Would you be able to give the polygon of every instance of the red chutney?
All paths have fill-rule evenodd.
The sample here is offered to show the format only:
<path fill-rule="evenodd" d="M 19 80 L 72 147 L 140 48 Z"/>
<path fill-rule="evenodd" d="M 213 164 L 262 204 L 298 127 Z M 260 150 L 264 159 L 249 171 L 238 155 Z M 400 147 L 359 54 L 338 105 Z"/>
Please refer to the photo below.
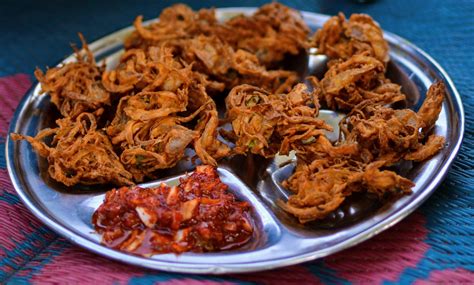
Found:
<path fill-rule="evenodd" d="M 246 202 L 239 202 L 232 193 L 228 192 L 228 186 L 221 182 L 215 168 L 210 166 L 198 166 L 193 174 L 180 180 L 180 185 L 171 187 L 163 183 L 156 188 L 124 187 L 107 192 L 104 202 L 95 212 L 92 219 L 96 231 L 102 235 L 102 242 L 107 246 L 131 253 L 148 256 L 157 253 L 180 253 L 188 251 L 199 252 L 217 251 L 231 249 L 242 245 L 249 241 L 253 233 L 253 224 L 250 213 L 250 205 Z"/>

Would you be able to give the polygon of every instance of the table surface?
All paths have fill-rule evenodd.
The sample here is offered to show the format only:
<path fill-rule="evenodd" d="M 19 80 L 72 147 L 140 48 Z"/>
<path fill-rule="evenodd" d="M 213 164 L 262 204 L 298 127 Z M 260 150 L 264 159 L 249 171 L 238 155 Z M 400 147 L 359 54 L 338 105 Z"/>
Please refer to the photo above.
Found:
<path fill-rule="evenodd" d="M 12 187 L 5 165 L 4 145 L 10 120 L 20 99 L 34 81 L 32 74 L 35 67 L 52 66 L 71 52 L 69 43 L 77 41 L 76 33 L 80 31 L 91 41 L 131 24 L 136 15 L 142 14 L 147 19 L 156 17 L 164 7 L 171 5 L 172 1 L 61 1 L 57 0 L 43 1 L 0 1 L 0 263 L 0 283 L 94 283 L 147 283 L 164 282 L 173 284 L 252 283 L 376 283 L 469 283 L 474 281 L 474 153 L 473 145 L 474 79 L 474 1 L 436 0 L 431 1 L 413 0 L 377 0 L 364 4 L 346 0 L 305 1 L 281 1 L 297 9 L 327 14 L 335 14 L 341 10 L 347 15 L 354 13 L 369 13 L 387 30 L 404 37 L 426 51 L 442 65 L 454 81 L 462 98 L 466 112 L 466 129 L 464 143 L 458 156 L 445 180 L 433 196 L 413 214 L 392 228 L 364 243 L 323 259 L 276 270 L 257 273 L 216 276 L 176 274 L 141 269 L 109 260 L 86 251 L 61 238 L 36 219 L 23 205 Z M 192 8 L 232 6 L 261 6 L 265 1 L 188 1 Z"/>

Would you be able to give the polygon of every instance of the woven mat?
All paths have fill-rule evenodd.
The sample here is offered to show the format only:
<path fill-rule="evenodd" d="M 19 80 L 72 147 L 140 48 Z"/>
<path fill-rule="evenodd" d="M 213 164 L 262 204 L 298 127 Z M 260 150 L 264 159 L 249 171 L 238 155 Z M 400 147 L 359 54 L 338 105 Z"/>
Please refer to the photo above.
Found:
<path fill-rule="evenodd" d="M 277 270 L 250 274 L 217 276 L 189 275 L 146 270 L 122 264 L 97 256 L 69 243 L 42 224 L 24 207 L 13 189 L 5 167 L 4 143 L 9 122 L 20 99 L 33 82 L 32 72 L 36 66 L 52 65 L 70 52 L 69 43 L 76 40 L 76 32 L 81 31 L 91 41 L 130 24 L 136 15 L 142 14 L 148 19 L 156 16 L 168 4 L 163 1 L 68 1 L 51 0 L 47 1 L 0 1 L 0 8 L 0 265 L 0 283 L 149 283 L 162 282 L 172 284 L 255 283 L 281 284 L 304 283 L 388 283 L 474 283 L 474 158 L 473 140 L 474 86 L 474 1 L 375 0 L 365 4 L 341 0 L 309 1 L 303 0 L 284 3 L 299 9 L 329 14 L 362 12 L 369 13 L 387 30 L 403 36 L 432 55 L 447 71 L 453 79 L 463 99 L 467 119 L 465 139 L 459 155 L 444 182 L 432 197 L 417 211 L 394 227 L 360 245 L 323 259 Z M 259 6 L 265 2 L 240 0 L 221 3 L 206 1 L 195 1 L 188 3 L 194 8 L 214 6 Z"/>

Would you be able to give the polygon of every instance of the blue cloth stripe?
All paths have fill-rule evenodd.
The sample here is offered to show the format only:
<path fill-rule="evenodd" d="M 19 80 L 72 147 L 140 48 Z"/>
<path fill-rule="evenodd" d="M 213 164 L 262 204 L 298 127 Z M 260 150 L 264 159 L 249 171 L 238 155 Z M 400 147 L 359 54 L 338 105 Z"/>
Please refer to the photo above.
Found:
<path fill-rule="evenodd" d="M 5 143 L 4 139 L 0 139 L 0 169 L 5 169 L 6 167 L 5 150 Z"/>
<path fill-rule="evenodd" d="M 57 239 L 55 238 L 50 244 L 41 250 L 36 256 L 23 266 L 19 272 L 11 277 L 8 281 L 8 283 L 15 284 L 27 284 L 31 283 L 31 278 L 37 274 L 41 272 L 45 265 L 49 264 L 54 258 L 62 253 L 64 249 L 68 248 L 72 246 L 70 243 L 63 239 L 59 238 Z"/>
<path fill-rule="evenodd" d="M 24 232 L 24 240 L 20 241 L 15 241 L 13 249 L 11 251 L 0 244 L 0 250 L 6 254 L 0 261 L 0 283 L 5 283 L 19 271 L 23 268 L 23 266 L 47 247 L 58 237 L 44 226 L 40 227 L 35 229 L 35 231 L 30 233 Z M 35 228 L 32 224 L 31 228 Z"/>

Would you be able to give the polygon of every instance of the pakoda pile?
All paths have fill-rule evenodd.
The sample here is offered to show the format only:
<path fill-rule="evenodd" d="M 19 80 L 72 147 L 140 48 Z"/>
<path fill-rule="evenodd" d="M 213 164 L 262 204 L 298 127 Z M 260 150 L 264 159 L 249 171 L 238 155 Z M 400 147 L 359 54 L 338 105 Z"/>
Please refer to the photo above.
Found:
<path fill-rule="evenodd" d="M 348 112 L 346 117 L 339 123 L 341 132 L 338 141 L 333 144 L 322 135 L 296 152 L 298 159 L 294 174 L 282 184 L 294 193 L 286 202 L 278 201 L 281 207 L 298 218 L 301 223 L 322 219 L 339 207 L 347 197 L 356 192 L 374 193 L 381 199 L 388 196 L 397 196 L 410 193 L 415 184 L 408 179 L 387 168 L 395 165 L 403 160 L 424 161 L 439 152 L 444 146 L 445 138 L 430 133 L 439 115 L 446 92 L 444 84 L 440 82 L 433 84 L 428 91 L 424 102 L 418 112 L 407 109 L 394 109 L 390 107 L 396 102 L 406 100 L 400 86 L 391 82 L 385 76 L 388 57 L 388 46 L 383 39 L 382 31 L 372 19 L 365 15 L 352 15 L 348 22 L 342 14 L 331 19 L 314 35 L 314 43 L 320 52 L 331 58 L 328 64 L 328 70 L 320 82 L 320 98 L 323 106 L 335 110 Z"/>
<path fill-rule="evenodd" d="M 400 86 L 387 78 L 389 47 L 378 24 L 368 15 L 354 14 L 347 20 L 342 13 L 330 19 L 312 35 L 299 12 L 278 3 L 261 6 L 253 15 L 238 15 L 226 21 L 218 21 L 212 8 L 195 11 L 180 3 L 163 10 L 158 20 L 146 26 L 141 15 L 134 22 L 135 29 L 125 40 L 123 53 L 117 66 L 107 69 L 105 64 L 97 64 L 83 37 L 81 50 L 76 50 L 76 61 L 48 69 L 45 73 L 38 69 L 35 74 L 41 85 L 42 93 L 48 94 L 61 115 L 56 127 L 40 131 L 35 138 L 12 133 L 13 139 L 26 139 L 40 155 L 48 160 L 50 177 L 68 186 L 79 184 L 101 184 L 130 185 L 159 177 L 161 170 L 171 168 L 184 159 L 216 167 L 219 160 L 232 155 L 257 155 L 270 158 L 295 152 L 297 157 L 295 172 L 282 184 L 293 193 L 288 200 L 278 202 L 283 209 L 298 218 L 301 223 L 322 219 L 339 207 L 347 197 L 356 192 L 371 193 L 382 198 L 410 193 L 414 183 L 389 168 L 404 160 L 420 162 L 430 158 L 444 147 L 444 138 L 431 133 L 439 114 L 445 94 L 445 87 L 440 81 L 432 85 L 419 111 L 392 108 L 406 99 Z M 295 70 L 285 69 L 287 57 L 307 54 L 311 47 L 329 57 L 328 68 L 323 78 L 307 77 L 304 82 Z M 320 108 L 343 112 L 347 115 L 340 123 L 339 141 L 331 142 L 325 134 L 333 128 L 318 116 Z M 219 119 L 217 104 L 225 101 L 225 119 Z M 230 123 L 230 128 L 223 128 L 224 123 Z"/>

